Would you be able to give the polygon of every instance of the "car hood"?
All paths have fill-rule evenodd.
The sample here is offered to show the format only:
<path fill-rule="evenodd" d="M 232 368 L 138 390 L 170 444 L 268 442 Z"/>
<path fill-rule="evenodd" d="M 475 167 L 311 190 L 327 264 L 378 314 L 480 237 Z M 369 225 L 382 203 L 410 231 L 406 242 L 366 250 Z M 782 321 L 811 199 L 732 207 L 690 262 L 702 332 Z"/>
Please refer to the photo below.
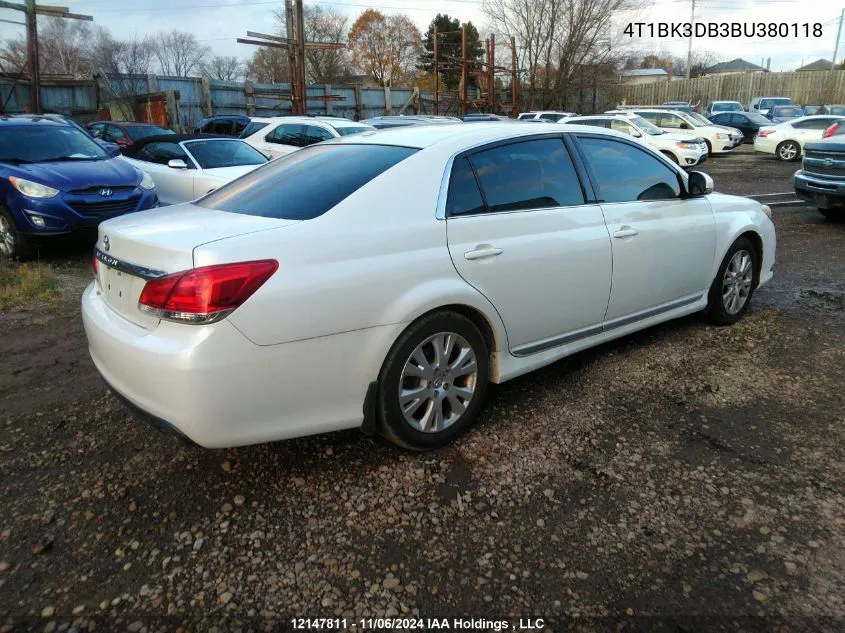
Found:
<path fill-rule="evenodd" d="M 256 165 L 245 165 L 207 169 L 203 169 L 204 173 L 208 175 L 226 182 L 233 180 L 261 166 L 261 164 Z"/>
<path fill-rule="evenodd" d="M 719 124 L 715 124 L 710 127 L 712 127 L 717 128 L 721 130 L 725 130 L 732 133 L 737 134 L 742 134 L 742 133 L 739 129 L 732 127 Z"/>
<path fill-rule="evenodd" d="M 700 137 L 691 137 L 687 135 L 676 133 L 665 133 L 654 138 L 662 139 L 666 141 L 699 141 L 704 144 L 704 139 Z"/>
<path fill-rule="evenodd" d="M 67 161 L 25 164 L 15 164 L 12 168 L 16 175 L 64 191 L 82 189 L 99 186 L 133 186 L 139 183 L 142 177 L 139 171 L 128 163 L 117 158 L 113 158 L 105 160 L 91 160 Z"/>
<path fill-rule="evenodd" d="M 841 152 L 845 153 L 845 137 L 837 136 L 806 143 L 804 147 L 806 151 Z"/>

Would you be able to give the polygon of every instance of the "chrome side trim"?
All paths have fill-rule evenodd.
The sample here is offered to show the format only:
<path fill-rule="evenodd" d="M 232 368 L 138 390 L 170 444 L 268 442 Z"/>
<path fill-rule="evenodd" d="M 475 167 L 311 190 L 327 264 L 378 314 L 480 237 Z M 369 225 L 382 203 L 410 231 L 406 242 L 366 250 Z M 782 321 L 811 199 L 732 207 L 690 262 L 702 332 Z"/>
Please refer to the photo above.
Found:
<path fill-rule="evenodd" d="M 148 280 L 162 277 L 167 275 L 167 272 L 145 267 L 121 260 L 102 251 L 98 247 L 94 247 L 94 254 L 97 260 L 110 267 L 122 272 Z"/>
<path fill-rule="evenodd" d="M 660 307 L 635 315 L 620 318 L 600 325 L 592 326 L 582 330 L 516 348 L 511 353 L 515 356 L 522 357 L 527 356 L 551 349 L 605 332 L 622 327 L 698 302 L 704 296 L 700 295 L 675 301 Z"/>

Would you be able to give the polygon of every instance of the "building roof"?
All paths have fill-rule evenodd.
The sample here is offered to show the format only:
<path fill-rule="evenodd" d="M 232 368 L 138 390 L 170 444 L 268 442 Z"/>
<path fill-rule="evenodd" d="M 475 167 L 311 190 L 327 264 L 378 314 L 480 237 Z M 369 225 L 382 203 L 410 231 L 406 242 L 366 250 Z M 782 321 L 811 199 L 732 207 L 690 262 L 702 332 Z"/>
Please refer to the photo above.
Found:
<path fill-rule="evenodd" d="M 833 64 L 828 60 L 821 58 L 817 60 L 801 67 L 796 70 L 796 72 L 801 71 L 811 71 L 826 70 L 830 70 Z"/>
<path fill-rule="evenodd" d="M 668 75 L 665 69 L 659 68 L 640 68 L 642 69 L 620 70 L 617 74 L 621 76 L 627 76 L 631 77 L 642 76 L 663 76 Z"/>
<path fill-rule="evenodd" d="M 708 74 L 713 74 L 735 72 L 761 72 L 759 71 L 769 72 L 764 68 L 740 58 L 735 59 L 730 61 L 714 64 L 703 71 Z"/>

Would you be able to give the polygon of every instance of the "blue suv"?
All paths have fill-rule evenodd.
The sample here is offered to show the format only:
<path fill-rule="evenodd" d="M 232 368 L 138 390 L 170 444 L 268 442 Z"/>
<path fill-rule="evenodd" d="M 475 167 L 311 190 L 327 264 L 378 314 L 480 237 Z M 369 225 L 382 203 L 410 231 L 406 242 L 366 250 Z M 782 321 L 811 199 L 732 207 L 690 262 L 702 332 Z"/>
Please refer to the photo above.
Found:
<path fill-rule="evenodd" d="M 101 221 L 131 212 L 153 208 L 159 204 L 152 177 L 120 158 L 113 156 L 77 127 L 50 118 L 33 115 L 25 117 L 0 117 L 0 257 L 25 259 L 32 255 L 35 246 L 50 239 L 96 228 Z"/>

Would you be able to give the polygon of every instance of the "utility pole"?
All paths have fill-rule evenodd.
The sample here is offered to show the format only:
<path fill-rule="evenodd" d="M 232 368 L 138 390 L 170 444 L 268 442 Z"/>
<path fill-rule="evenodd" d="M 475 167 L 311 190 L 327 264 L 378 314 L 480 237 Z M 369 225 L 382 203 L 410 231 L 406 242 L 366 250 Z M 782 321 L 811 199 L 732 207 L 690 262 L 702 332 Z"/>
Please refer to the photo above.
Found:
<path fill-rule="evenodd" d="M 438 53 L 439 49 L 438 42 L 438 32 L 436 26 L 433 30 L 433 62 L 434 86 L 434 114 L 439 115 L 439 85 L 438 62 Z"/>
<path fill-rule="evenodd" d="M 836 66 L 836 62 L 842 30 L 843 24 L 843 18 L 845 18 L 845 9 L 843 9 L 840 15 L 839 24 L 835 47 L 833 53 L 831 70 L 834 70 Z"/>
<path fill-rule="evenodd" d="M 34 0 L 25 0 L 25 4 L 12 3 L 5 0 L 0 0 L 0 9 L 10 9 L 25 12 L 25 22 L 27 39 L 27 63 L 29 79 L 29 90 L 30 96 L 29 111 L 36 114 L 41 110 L 40 101 L 40 79 L 39 52 L 37 32 L 37 15 L 44 15 L 89 21 L 94 21 L 92 16 L 76 14 L 71 13 L 67 7 L 36 5 Z"/>
<path fill-rule="evenodd" d="M 691 78 L 692 49 L 694 31 L 695 15 L 695 8 L 696 0 L 691 0 L 692 6 L 690 24 L 691 22 L 691 32 L 688 45 L 688 51 L 686 69 L 686 78 L 687 80 Z"/>
<path fill-rule="evenodd" d="M 466 24 L 462 24 L 461 29 L 461 98 L 460 111 L 463 116 L 467 113 L 468 92 L 467 79 L 467 54 L 466 31 Z"/>
<path fill-rule="evenodd" d="M 517 81 L 518 76 L 517 65 L 517 61 L 515 41 L 515 37 L 511 36 L 510 40 L 512 55 L 512 74 L 511 78 L 512 90 L 512 110 L 511 114 L 514 118 L 519 114 L 518 110 L 519 110 L 517 103 L 517 94 L 518 90 Z"/>
<path fill-rule="evenodd" d="M 296 38 L 297 54 L 296 59 L 298 67 L 297 71 L 300 91 L 300 114 L 307 114 L 307 81 L 305 51 L 306 50 L 305 41 L 304 13 L 303 0 L 295 0 L 296 34 Z"/>
<path fill-rule="evenodd" d="M 495 114 L 497 109 L 496 105 L 495 72 L 495 35 L 491 33 L 490 36 L 488 46 L 488 95 L 490 110 L 491 113 Z"/>

